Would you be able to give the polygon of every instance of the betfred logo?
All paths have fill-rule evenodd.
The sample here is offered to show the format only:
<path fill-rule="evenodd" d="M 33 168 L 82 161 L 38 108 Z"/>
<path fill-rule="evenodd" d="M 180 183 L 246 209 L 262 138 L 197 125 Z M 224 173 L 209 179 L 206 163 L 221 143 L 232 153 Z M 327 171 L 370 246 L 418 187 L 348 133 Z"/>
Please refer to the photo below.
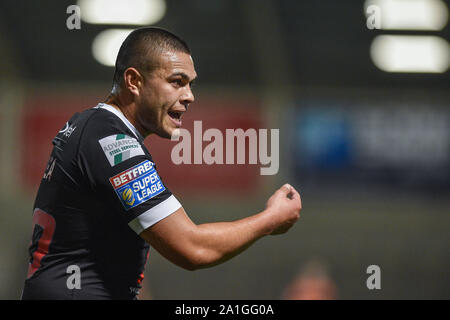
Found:
<path fill-rule="evenodd" d="M 112 177 L 109 180 L 113 187 L 119 199 L 126 210 L 133 208 L 159 194 L 165 190 L 165 188 L 156 171 L 152 162 L 146 159 L 145 161 L 135 166 Z"/>
<path fill-rule="evenodd" d="M 129 182 L 132 181 L 141 175 L 145 174 L 153 169 L 153 163 L 147 160 L 142 163 L 123 172 L 109 179 L 114 188 L 116 189 Z"/>

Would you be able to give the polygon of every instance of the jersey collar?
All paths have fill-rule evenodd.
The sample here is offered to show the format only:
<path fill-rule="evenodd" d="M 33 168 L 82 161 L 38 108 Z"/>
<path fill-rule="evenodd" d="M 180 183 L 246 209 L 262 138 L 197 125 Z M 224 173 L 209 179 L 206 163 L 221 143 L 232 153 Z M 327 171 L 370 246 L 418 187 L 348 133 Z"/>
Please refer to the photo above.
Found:
<path fill-rule="evenodd" d="M 94 108 L 98 108 L 107 110 L 111 112 L 121 119 L 124 124 L 130 129 L 139 140 L 144 140 L 142 136 L 138 131 L 129 121 L 123 114 L 123 113 L 112 106 L 108 104 L 104 103 L 100 103 Z"/>

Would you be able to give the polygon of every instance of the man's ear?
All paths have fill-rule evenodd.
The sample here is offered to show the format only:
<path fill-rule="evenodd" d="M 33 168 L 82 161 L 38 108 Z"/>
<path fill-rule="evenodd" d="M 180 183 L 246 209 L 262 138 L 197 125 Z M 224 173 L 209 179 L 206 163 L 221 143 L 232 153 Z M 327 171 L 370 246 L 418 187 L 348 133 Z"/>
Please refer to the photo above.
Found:
<path fill-rule="evenodd" d="M 123 76 L 125 89 L 127 90 L 134 95 L 139 96 L 140 94 L 141 89 L 143 85 L 143 80 L 144 80 L 142 76 L 136 68 L 130 67 L 125 70 Z"/>

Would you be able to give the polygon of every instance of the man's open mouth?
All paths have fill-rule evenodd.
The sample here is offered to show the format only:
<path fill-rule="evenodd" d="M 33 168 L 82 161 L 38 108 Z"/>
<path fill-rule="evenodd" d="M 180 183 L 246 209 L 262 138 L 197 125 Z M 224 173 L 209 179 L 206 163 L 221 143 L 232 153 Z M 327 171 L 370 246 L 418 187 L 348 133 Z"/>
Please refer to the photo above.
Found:
<path fill-rule="evenodd" d="M 177 128 L 181 127 L 182 123 L 181 119 L 183 114 L 183 112 L 179 111 L 175 111 L 171 110 L 173 111 L 168 111 L 168 114 L 172 122 Z"/>
<path fill-rule="evenodd" d="M 174 119 L 178 120 L 182 120 L 181 119 L 183 112 L 172 111 L 168 111 L 169 116 Z"/>

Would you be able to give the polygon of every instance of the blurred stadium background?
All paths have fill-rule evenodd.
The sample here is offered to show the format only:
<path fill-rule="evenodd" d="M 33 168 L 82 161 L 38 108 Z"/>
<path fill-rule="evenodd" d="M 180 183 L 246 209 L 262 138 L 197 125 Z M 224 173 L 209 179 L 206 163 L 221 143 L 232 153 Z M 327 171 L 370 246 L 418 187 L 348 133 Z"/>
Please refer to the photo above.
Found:
<path fill-rule="evenodd" d="M 365 11 L 369 4 L 387 5 L 390 0 L 366 3 L 362 1 L 227 0 L 155 1 L 123 1 L 122 16 L 140 3 L 156 6 L 139 11 L 154 13 L 145 24 L 167 28 L 185 39 L 191 47 L 199 78 L 195 89 L 196 99 L 184 121 L 190 129 L 194 120 L 203 120 L 203 128 L 280 128 L 280 172 L 273 176 L 259 176 L 259 165 L 173 165 L 169 155 L 173 143 L 150 137 L 147 143 L 165 182 L 182 202 L 193 220 L 197 223 L 236 219 L 261 210 L 272 191 L 287 181 L 298 188 L 303 198 L 302 218 L 287 235 L 262 239 L 243 254 L 216 268 L 191 272 L 175 267 L 152 249 L 146 274 L 147 297 L 155 299 L 277 299 L 286 298 L 323 297 L 342 299 L 450 299 L 450 293 L 450 170 L 450 95 L 448 2 L 427 0 L 435 9 L 394 6 L 399 16 L 420 15 L 412 20 L 425 22 L 419 26 L 394 27 L 382 24 L 382 29 L 368 29 Z M 110 89 L 113 69 L 99 62 L 99 52 L 93 53 L 93 42 L 99 34 L 110 29 L 133 29 L 141 25 L 133 24 L 81 22 L 81 29 L 67 29 L 68 5 L 81 5 L 81 18 L 88 19 L 88 1 L 22 1 L 2 0 L 0 4 L 0 153 L 1 203 L 0 227 L 0 299 L 19 299 L 27 267 L 27 249 L 31 234 L 31 216 L 34 197 L 51 148 L 51 140 L 70 115 L 104 100 Z M 374 47 L 376 40 L 385 35 L 427 37 L 439 43 L 425 50 L 421 45 L 400 54 L 396 63 L 409 60 L 411 69 L 398 72 L 384 60 L 390 53 Z M 370 290 L 366 287 L 367 267 L 374 264 L 381 267 L 381 290 Z M 105 16 L 114 1 L 101 4 Z"/>

